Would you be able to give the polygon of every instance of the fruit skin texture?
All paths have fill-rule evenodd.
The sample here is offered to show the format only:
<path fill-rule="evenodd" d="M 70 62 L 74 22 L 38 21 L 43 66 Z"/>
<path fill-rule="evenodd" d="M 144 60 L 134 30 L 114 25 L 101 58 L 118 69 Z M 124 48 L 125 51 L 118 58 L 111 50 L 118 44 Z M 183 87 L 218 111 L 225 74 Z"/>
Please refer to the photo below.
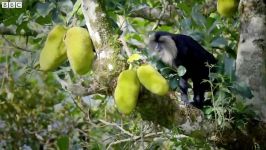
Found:
<path fill-rule="evenodd" d="M 217 11 L 218 11 L 220 15 L 227 17 L 231 16 L 232 15 L 236 12 L 238 7 L 238 2 L 239 4 L 238 0 L 218 0 L 217 5 Z"/>
<path fill-rule="evenodd" d="M 44 47 L 41 52 L 40 55 L 39 61 L 40 65 L 40 70 L 45 71 L 51 71 L 55 69 L 59 66 L 67 59 L 66 48 L 64 44 L 63 39 L 67 30 L 64 26 L 60 25 L 57 25 L 50 31 L 47 37 Z"/>
<path fill-rule="evenodd" d="M 143 86 L 151 92 L 158 95 L 162 96 L 168 93 L 169 87 L 167 80 L 155 69 L 150 65 L 141 65 L 137 70 L 137 74 L 140 81 Z"/>
<path fill-rule="evenodd" d="M 117 85 L 115 89 L 114 96 L 116 105 L 119 111 L 124 114 L 129 114 L 133 111 L 136 106 L 136 105 L 138 98 L 140 87 L 140 83 L 138 79 L 137 74 L 135 70 L 126 70 L 122 72 L 121 72 L 118 78 Z"/>
<path fill-rule="evenodd" d="M 67 48 L 67 56 L 69 60 L 72 70 L 78 74 L 82 75 L 88 72 L 91 68 L 94 58 L 93 46 L 88 32 L 87 29 L 79 27 L 72 27 L 67 31 L 66 36 L 64 41 Z"/>

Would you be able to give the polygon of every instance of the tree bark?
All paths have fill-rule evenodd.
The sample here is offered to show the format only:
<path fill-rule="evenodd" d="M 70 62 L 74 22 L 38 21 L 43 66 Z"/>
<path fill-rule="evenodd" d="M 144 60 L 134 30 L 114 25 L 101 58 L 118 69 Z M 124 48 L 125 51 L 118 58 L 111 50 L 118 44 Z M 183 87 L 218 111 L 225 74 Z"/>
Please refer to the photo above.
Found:
<path fill-rule="evenodd" d="M 236 74 L 240 82 L 243 82 L 250 87 L 253 97 L 246 102 L 251 106 L 254 107 L 254 111 L 258 113 L 260 120 L 266 122 L 266 4 L 265 0 L 241 0 L 239 8 L 240 14 L 241 27 L 240 32 L 240 38 L 238 48 L 236 63 Z"/>
<path fill-rule="evenodd" d="M 114 30 L 111 25 L 110 21 L 107 17 L 102 0 L 82 0 L 82 8 L 88 30 L 96 52 L 97 54 L 97 58 L 94 62 L 93 67 L 94 74 L 88 91 L 91 94 L 97 91 L 98 93 L 111 94 L 114 88 L 115 82 L 118 75 L 125 67 L 125 65 L 118 55 L 120 51 L 120 45 L 116 37 Z"/>

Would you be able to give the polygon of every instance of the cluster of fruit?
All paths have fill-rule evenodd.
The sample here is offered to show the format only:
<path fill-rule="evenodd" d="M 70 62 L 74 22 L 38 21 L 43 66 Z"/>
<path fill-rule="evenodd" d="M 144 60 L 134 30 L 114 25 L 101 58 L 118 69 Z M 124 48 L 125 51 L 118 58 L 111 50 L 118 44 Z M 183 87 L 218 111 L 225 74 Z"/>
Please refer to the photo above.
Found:
<path fill-rule="evenodd" d="M 56 25 L 50 32 L 46 40 L 45 45 L 40 54 L 39 62 L 40 64 L 40 70 L 45 71 L 51 71 L 55 69 L 68 59 L 71 67 L 74 72 L 81 75 L 87 73 L 91 68 L 94 58 L 93 46 L 90 38 L 89 33 L 85 28 L 77 27 L 73 27 L 68 29 L 61 25 Z"/>
<path fill-rule="evenodd" d="M 169 87 L 167 80 L 154 68 L 150 65 L 145 64 L 137 68 L 137 70 L 131 69 L 125 70 L 121 72 L 118 78 L 117 84 L 114 95 L 116 105 L 119 111 L 124 114 L 129 114 L 133 111 L 136 106 L 140 89 L 140 85 L 142 84 L 146 89 L 155 94 L 162 96 L 168 93 Z"/>

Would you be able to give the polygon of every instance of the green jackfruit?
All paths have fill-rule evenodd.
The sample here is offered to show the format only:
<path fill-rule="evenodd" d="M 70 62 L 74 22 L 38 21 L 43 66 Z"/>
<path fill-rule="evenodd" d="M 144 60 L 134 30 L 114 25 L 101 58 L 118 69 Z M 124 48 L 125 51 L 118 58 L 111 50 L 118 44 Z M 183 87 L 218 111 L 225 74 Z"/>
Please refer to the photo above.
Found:
<path fill-rule="evenodd" d="M 227 17 L 232 16 L 237 10 L 239 1 L 237 0 L 218 0 L 217 5 L 217 11 L 218 11 L 220 15 Z"/>
<path fill-rule="evenodd" d="M 66 48 L 63 42 L 63 39 L 67 30 L 67 29 L 60 25 L 57 25 L 52 29 L 48 35 L 44 47 L 41 52 L 40 55 L 39 61 L 40 65 L 40 70 L 46 71 L 50 71 L 55 69 L 59 66 L 67 59 Z"/>
<path fill-rule="evenodd" d="M 137 74 L 140 81 L 143 86 L 151 92 L 155 94 L 163 96 L 164 95 L 168 93 L 169 87 L 167 80 L 155 69 L 150 65 L 141 65 L 137 70 Z"/>
<path fill-rule="evenodd" d="M 117 85 L 114 94 L 115 102 L 117 107 L 120 112 L 126 114 L 130 114 L 134 109 L 136 105 L 139 93 L 140 88 L 140 84 L 138 79 L 137 74 L 135 70 L 126 70 L 122 72 L 121 72 L 118 78 Z"/>
<path fill-rule="evenodd" d="M 69 60 L 72 70 L 77 73 L 81 75 L 87 73 L 91 68 L 94 58 L 93 46 L 88 32 L 87 29 L 79 27 L 72 27 L 67 31 L 66 36 L 64 41 L 67 48 L 67 56 Z"/>

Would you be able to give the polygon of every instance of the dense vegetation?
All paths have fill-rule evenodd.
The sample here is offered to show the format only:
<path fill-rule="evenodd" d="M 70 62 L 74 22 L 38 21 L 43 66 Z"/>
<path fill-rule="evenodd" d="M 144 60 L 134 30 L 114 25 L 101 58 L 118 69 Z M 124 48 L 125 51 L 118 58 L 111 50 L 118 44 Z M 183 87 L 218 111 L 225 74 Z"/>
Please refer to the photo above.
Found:
<path fill-rule="evenodd" d="M 86 90 L 79 85 L 89 86 L 88 80 L 93 71 L 82 76 L 74 73 L 71 69 L 68 60 L 53 72 L 45 72 L 41 71 L 38 63 L 40 52 L 43 47 L 48 33 L 56 24 L 62 24 L 69 27 L 74 26 L 85 26 L 85 22 L 80 5 L 81 0 L 39 0 L 28 0 L 23 2 L 23 9 L 0 9 L 0 29 L 6 29 L 1 31 L 0 52 L 0 149 L 22 149 L 57 148 L 61 150 L 86 148 L 91 149 L 104 149 L 108 148 L 121 149 L 138 149 L 142 148 L 149 149 L 210 149 L 220 146 L 214 143 L 223 143 L 216 139 L 199 137 L 197 134 L 183 135 L 178 127 L 167 128 L 152 122 L 145 121 L 137 110 L 128 116 L 120 114 L 114 103 L 113 96 L 96 93 L 86 96 Z M 159 71 L 169 82 L 171 90 L 178 91 L 177 81 L 184 70 L 174 71 L 161 63 L 156 62 L 148 56 L 145 40 L 149 32 L 154 29 L 189 35 L 200 43 L 220 61 L 217 67 L 218 72 L 211 75 L 211 80 L 207 81 L 212 85 L 212 90 L 209 94 L 209 98 L 213 102 L 213 106 L 208 106 L 203 109 L 206 118 L 215 124 L 216 132 L 212 137 L 214 138 L 226 129 L 231 129 L 241 131 L 254 113 L 244 105 L 244 97 L 252 96 L 248 88 L 236 82 L 234 74 L 235 68 L 236 51 L 239 37 L 239 21 L 237 13 L 227 18 L 220 16 L 216 10 L 216 5 L 211 2 L 203 0 L 183 0 L 170 2 L 155 0 L 109 0 L 104 1 L 108 17 L 112 20 L 116 33 L 120 34 L 119 17 L 123 17 L 127 24 L 127 30 L 124 37 L 132 53 L 137 53 L 146 58 L 151 63 L 156 64 Z M 145 7 L 157 9 L 165 9 L 169 5 L 174 6 L 177 13 L 174 17 L 168 20 L 153 19 L 138 17 L 135 12 Z M 123 51 L 120 55 L 127 61 L 128 57 Z M 119 37 L 114 37 L 115 42 Z"/>

